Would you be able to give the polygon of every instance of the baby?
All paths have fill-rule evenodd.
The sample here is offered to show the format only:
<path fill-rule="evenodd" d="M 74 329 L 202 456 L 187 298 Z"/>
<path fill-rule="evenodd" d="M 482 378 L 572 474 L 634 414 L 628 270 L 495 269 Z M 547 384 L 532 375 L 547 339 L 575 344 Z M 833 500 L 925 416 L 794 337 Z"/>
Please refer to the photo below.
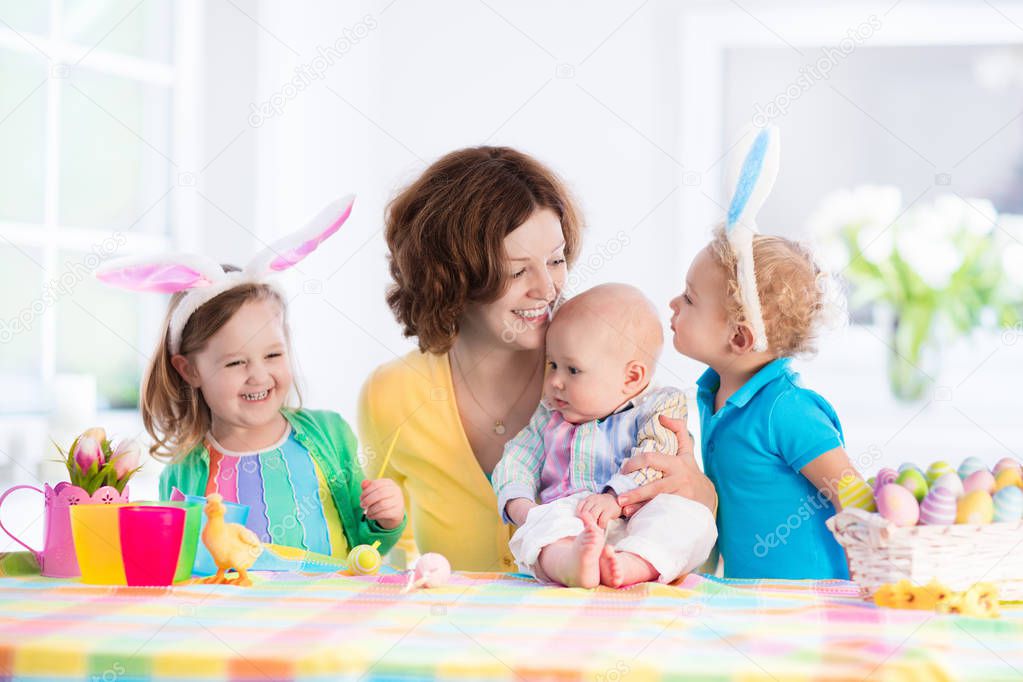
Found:
<path fill-rule="evenodd" d="M 625 475 L 619 472 L 625 459 L 647 451 L 675 455 L 679 446 L 675 434 L 659 423 L 659 415 L 684 420 L 686 413 L 685 395 L 676 389 L 651 387 L 652 373 L 664 339 L 655 307 L 638 289 L 620 283 L 597 286 L 569 300 L 558 311 L 548 328 L 546 346 L 548 364 L 543 400 L 526 427 L 508 442 L 492 479 L 503 519 L 519 526 L 509 544 L 520 569 L 544 581 L 589 588 L 602 584 L 615 587 L 653 580 L 670 582 L 703 563 L 718 537 L 713 514 L 703 505 L 676 495 L 661 493 L 625 521 L 616 497 L 661 475 L 651 468 Z"/>

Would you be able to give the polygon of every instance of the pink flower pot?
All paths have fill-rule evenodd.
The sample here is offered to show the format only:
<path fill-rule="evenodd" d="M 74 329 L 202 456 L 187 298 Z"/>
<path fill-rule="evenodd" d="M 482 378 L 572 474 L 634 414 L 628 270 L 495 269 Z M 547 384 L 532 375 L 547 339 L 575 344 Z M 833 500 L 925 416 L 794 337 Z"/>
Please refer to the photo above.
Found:
<path fill-rule="evenodd" d="M 35 550 L 14 535 L 0 522 L 0 528 L 16 542 L 32 552 L 38 561 L 42 576 L 64 578 L 78 577 L 80 573 L 75 552 L 71 528 L 69 507 L 81 504 L 110 504 L 127 503 L 129 496 L 127 486 L 121 494 L 114 487 L 104 486 L 90 496 L 84 489 L 62 481 L 53 489 L 47 483 L 42 490 L 31 485 L 19 485 L 10 488 L 0 496 L 0 508 L 10 493 L 20 489 L 34 490 L 44 495 L 44 545 L 42 550 Z"/>

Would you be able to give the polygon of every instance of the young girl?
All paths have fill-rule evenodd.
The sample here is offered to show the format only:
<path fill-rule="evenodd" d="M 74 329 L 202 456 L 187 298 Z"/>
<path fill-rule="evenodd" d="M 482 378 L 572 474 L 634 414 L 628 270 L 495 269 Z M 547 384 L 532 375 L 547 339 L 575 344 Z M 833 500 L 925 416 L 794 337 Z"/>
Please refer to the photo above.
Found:
<path fill-rule="evenodd" d="M 790 357 L 813 351 L 814 333 L 827 310 L 823 275 L 809 250 L 781 237 L 754 235 L 751 218 L 770 187 L 777 148 L 776 133 L 771 129 L 760 132 L 744 161 L 726 224 L 695 258 L 686 277 L 685 291 L 671 302 L 673 343 L 678 351 L 710 366 L 697 383 L 705 470 L 718 491 L 719 546 L 726 576 L 744 578 L 848 578 L 845 555 L 824 524 L 838 506 L 837 483 L 844 475 L 856 475 L 845 451 L 841 424 L 832 406 L 820 395 L 802 386 L 798 374 L 790 368 Z"/>
<path fill-rule="evenodd" d="M 388 551 L 399 538 L 405 526 L 403 498 L 396 484 L 387 479 L 365 480 L 356 458 L 357 444 L 350 427 L 338 414 L 283 406 L 293 386 L 286 298 L 265 276 L 293 266 L 339 228 L 351 212 L 351 197 L 329 206 L 303 230 L 271 246 L 241 270 L 192 255 L 126 259 L 104 266 L 97 274 L 104 282 L 131 289 L 174 293 L 159 344 L 144 376 L 141 405 L 144 425 L 155 441 L 149 452 L 168 464 L 160 479 L 160 497 L 168 500 L 174 487 L 189 495 L 221 494 L 224 500 L 249 506 L 247 525 L 262 541 L 342 557 L 354 546 L 379 541 L 381 554 Z"/>

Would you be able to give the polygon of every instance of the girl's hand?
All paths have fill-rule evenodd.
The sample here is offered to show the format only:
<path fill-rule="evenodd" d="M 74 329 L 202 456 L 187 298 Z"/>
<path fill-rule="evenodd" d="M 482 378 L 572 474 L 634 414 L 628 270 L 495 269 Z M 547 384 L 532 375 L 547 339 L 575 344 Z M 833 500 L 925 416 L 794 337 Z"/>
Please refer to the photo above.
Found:
<path fill-rule="evenodd" d="M 588 513 L 596 522 L 600 528 L 605 529 L 611 520 L 621 517 L 623 511 L 617 502 L 614 494 L 594 494 L 582 500 L 577 509 L 577 515 L 581 518 Z"/>
<path fill-rule="evenodd" d="M 628 459 L 623 465 L 622 473 L 627 474 L 646 467 L 650 467 L 661 472 L 663 476 L 659 480 L 649 483 L 618 497 L 618 503 L 622 508 L 625 516 L 632 516 L 640 507 L 644 503 L 662 493 L 676 494 L 700 503 L 707 507 L 712 513 L 716 512 L 717 496 L 713 485 L 696 464 L 693 449 L 693 441 L 686 428 L 686 420 L 675 420 L 662 415 L 659 418 L 662 425 L 675 433 L 679 444 L 677 455 L 669 455 L 654 453 L 644 453 Z"/>
<path fill-rule="evenodd" d="M 374 520 L 384 529 L 391 530 L 398 527 L 404 519 L 405 512 L 403 495 L 397 484 L 391 479 L 384 478 L 373 480 L 366 479 L 362 481 L 362 494 L 360 500 L 360 504 L 364 511 L 367 519 Z"/>

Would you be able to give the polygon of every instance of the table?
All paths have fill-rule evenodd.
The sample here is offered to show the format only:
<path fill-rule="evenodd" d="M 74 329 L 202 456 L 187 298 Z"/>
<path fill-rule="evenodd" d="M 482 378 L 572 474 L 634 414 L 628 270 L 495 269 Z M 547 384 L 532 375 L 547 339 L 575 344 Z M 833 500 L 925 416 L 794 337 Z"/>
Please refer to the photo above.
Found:
<path fill-rule="evenodd" d="M 402 575 L 353 578 L 335 574 L 256 573 L 254 588 L 201 585 L 162 588 L 96 587 L 40 577 L 26 555 L 0 556 L 0 679 L 179 680 L 407 680 L 584 680 L 600 682 L 662 680 L 795 679 L 998 680 L 1023 678 L 1023 607 L 1004 604 L 1002 618 L 990 620 L 882 609 L 858 599 L 856 586 L 846 581 L 748 581 L 692 575 L 675 586 L 648 584 L 622 590 L 549 588 L 521 576 L 493 573 L 457 573 L 447 587 L 404 594 Z"/>

